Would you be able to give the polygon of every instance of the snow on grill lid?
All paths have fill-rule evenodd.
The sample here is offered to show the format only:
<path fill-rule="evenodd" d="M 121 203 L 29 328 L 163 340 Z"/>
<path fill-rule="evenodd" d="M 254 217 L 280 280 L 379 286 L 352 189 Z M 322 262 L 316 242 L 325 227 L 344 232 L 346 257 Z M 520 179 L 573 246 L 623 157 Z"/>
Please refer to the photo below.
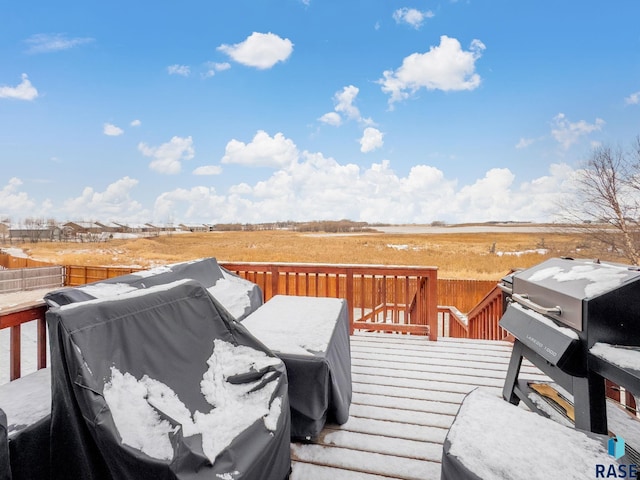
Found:
<path fill-rule="evenodd" d="M 630 279 L 640 276 L 640 272 L 630 269 L 626 266 L 583 260 L 551 259 L 535 267 L 516 274 L 518 278 L 531 283 L 535 283 L 579 298 L 591 298 L 615 289 Z"/>

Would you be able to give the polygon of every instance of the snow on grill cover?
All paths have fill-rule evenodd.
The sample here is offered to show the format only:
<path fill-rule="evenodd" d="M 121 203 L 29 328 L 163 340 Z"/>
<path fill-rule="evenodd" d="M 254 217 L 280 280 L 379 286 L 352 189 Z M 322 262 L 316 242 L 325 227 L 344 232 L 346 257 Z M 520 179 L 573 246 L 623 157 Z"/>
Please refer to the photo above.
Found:
<path fill-rule="evenodd" d="M 193 280 L 180 280 L 168 284 L 137 290 L 110 298 L 91 300 L 48 309 L 47 318 L 50 334 L 52 382 L 51 458 L 52 478 L 131 479 L 176 479 L 283 480 L 290 472 L 290 426 L 286 371 L 284 365 L 212 298 L 201 284 Z"/>
<path fill-rule="evenodd" d="M 194 279 L 201 283 L 218 302 L 233 315 L 236 320 L 241 320 L 262 305 L 262 292 L 259 286 L 232 273 L 220 266 L 215 258 L 205 258 L 191 261 L 162 266 L 76 287 L 69 287 L 56 290 L 45 295 L 44 300 L 51 306 L 59 306 L 99 298 L 106 298 L 129 292 L 136 289 L 142 289 L 183 279 Z"/>

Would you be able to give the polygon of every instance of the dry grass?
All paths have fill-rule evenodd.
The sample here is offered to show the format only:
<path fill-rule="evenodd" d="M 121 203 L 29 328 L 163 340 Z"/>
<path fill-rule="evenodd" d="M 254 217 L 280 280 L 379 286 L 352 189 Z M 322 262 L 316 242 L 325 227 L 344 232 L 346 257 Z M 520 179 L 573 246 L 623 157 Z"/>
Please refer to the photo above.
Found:
<path fill-rule="evenodd" d="M 34 259 L 70 265 L 135 266 L 147 267 L 204 257 L 216 257 L 219 261 L 284 262 L 339 264 L 368 264 L 438 266 L 440 278 L 460 278 L 497 280 L 512 268 L 532 266 L 550 257 L 567 256 L 608 259 L 599 252 L 590 249 L 588 243 L 577 234 L 543 233 L 403 234 L 315 235 L 286 231 L 259 231 L 255 232 L 224 232 L 183 234 L 131 240 L 112 240 L 106 243 L 42 243 L 12 245 L 22 248 Z M 543 248 L 549 249 L 547 254 L 532 253 L 516 256 L 491 253 L 492 247 L 494 252 L 522 252 Z"/>

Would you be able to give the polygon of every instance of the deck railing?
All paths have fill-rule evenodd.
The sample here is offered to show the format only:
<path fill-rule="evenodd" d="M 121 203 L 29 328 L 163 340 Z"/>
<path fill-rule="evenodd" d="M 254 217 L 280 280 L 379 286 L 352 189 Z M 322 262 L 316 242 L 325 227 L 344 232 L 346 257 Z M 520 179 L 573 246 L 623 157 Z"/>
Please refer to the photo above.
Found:
<path fill-rule="evenodd" d="M 439 336 L 458 338 L 469 338 L 468 327 L 468 320 L 467 316 L 461 313 L 456 307 L 450 306 L 438 306 L 438 312 Z"/>
<path fill-rule="evenodd" d="M 281 263 L 232 262 L 220 262 L 221 266 L 258 285 L 262 289 L 265 302 L 277 294 L 305 296 L 322 296 L 346 299 L 350 308 L 351 331 L 359 330 L 388 331 L 427 335 L 433 340 L 437 340 L 437 267 L 362 265 L 293 264 Z M 140 269 L 101 267 L 67 266 L 67 285 L 76 286 L 134 272 Z"/>
<path fill-rule="evenodd" d="M 223 267 L 259 285 L 263 291 L 265 301 L 277 294 L 309 296 L 324 296 L 346 299 L 349 306 L 351 330 L 364 330 L 409 333 L 427 335 L 433 340 L 437 340 L 437 269 L 432 267 L 381 266 L 373 265 L 331 265 L 309 264 L 259 263 L 236 263 L 222 262 Z"/>
<path fill-rule="evenodd" d="M 223 267 L 259 285 L 263 292 L 265 301 L 278 294 L 346 298 L 349 309 L 351 332 L 358 330 L 408 333 L 419 335 L 428 335 L 431 340 L 437 340 L 437 268 L 431 267 L 296 264 L 239 263 L 220 263 Z M 10 328 L 10 380 L 20 377 L 21 356 L 20 341 L 22 324 L 32 321 L 38 321 L 38 337 L 37 348 L 38 368 L 46 367 L 46 343 L 45 304 L 38 304 L 13 310 L 4 308 L 0 312 L 0 329 Z M 66 285 L 75 286 L 131 273 L 141 269 L 129 268 L 66 266 Z"/>
<path fill-rule="evenodd" d="M 493 340 L 502 340 L 506 338 L 508 332 L 499 326 L 499 321 L 503 313 L 503 291 L 497 286 L 492 290 L 483 298 L 481 302 L 468 313 L 469 333 L 469 338 L 473 338 Z"/>
<path fill-rule="evenodd" d="M 504 340 L 509 333 L 498 325 L 503 313 L 503 292 L 497 285 L 489 292 L 485 296 L 467 315 L 462 315 L 456 308 L 447 306 L 438 306 L 440 320 L 443 325 L 440 330 L 444 332 L 444 335 L 456 338 L 464 338 L 498 340 Z"/>
<path fill-rule="evenodd" d="M 7 308 L 3 308 L 0 312 L 0 329 L 10 328 L 9 351 L 9 376 L 10 380 L 15 380 L 21 376 L 21 326 L 26 323 L 34 321 L 37 322 L 37 340 L 36 344 L 37 352 L 37 369 L 45 368 L 47 360 L 46 351 L 47 346 L 45 314 L 47 308 L 43 301 L 34 305 L 25 305 Z"/>

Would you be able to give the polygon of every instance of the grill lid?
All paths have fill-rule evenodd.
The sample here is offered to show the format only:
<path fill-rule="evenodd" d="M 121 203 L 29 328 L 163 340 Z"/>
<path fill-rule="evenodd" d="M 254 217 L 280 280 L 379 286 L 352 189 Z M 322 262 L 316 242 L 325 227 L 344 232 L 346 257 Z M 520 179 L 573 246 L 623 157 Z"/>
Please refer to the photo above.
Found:
<path fill-rule="evenodd" d="M 578 299 L 592 298 L 613 290 L 630 281 L 640 278 L 640 271 L 636 268 L 624 265 L 587 260 L 577 260 L 561 258 L 552 258 L 533 267 L 514 274 L 514 292 L 518 292 L 518 287 L 526 283 L 533 283 L 566 296 Z"/>
<path fill-rule="evenodd" d="M 579 331 L 584 330 L 583 302 L 609 293 L 629 283 L 640 279 L 640 272 L 637 268 L 625 265 L 588 260 L 576 260 L 564 258 L 552 258 L 531 268 L 513 273 L 513 299 L 520 303 Z"/>

